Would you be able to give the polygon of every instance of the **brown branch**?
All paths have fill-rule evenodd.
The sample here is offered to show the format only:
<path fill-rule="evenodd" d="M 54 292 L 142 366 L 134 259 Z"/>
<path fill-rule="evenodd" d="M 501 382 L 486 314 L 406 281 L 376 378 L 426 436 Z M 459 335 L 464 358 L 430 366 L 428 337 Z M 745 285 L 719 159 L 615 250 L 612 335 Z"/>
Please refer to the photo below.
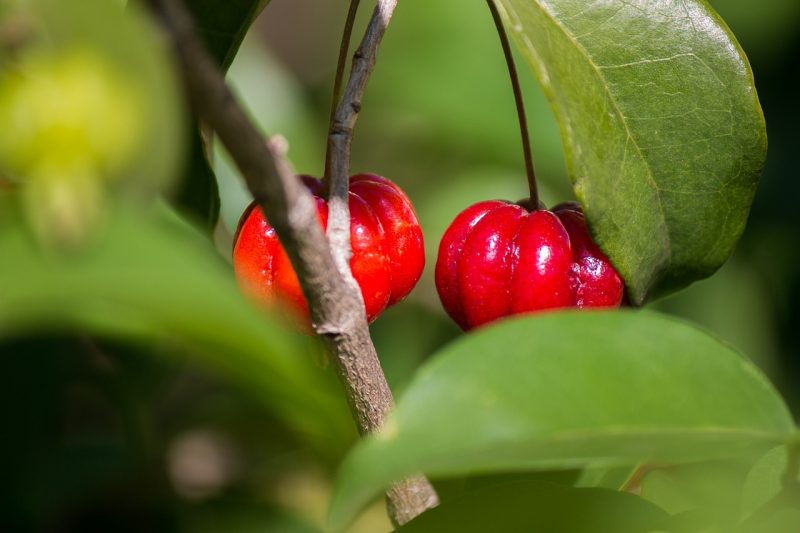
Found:
<path fill-rule="evenodd" d="M 342 275 L 351 285 L 355 285 L 349 267 L 349 262 L 351 253 L 348 199 L 350 150 L 354 127 L 361 109 L 362 99 L 370 76 L 374 68 L 379 46 L 397 4 L 397 0 L 378 0 L 377 4 L 360 45 L 354 54 L 349 79 L 342 98 L 338 104 L 329 131 L 325 174 L 328 181 L 328 199 L 329 213 L 327 233 L 336 265 Z"/>
<path fill-rule="evenodd" d="M 327 241 L 318 221 L 315 203 L 311 195 L 296 176 L 274 143 L 266 143 L 232 95 L 221 72 L 212 61 L 194 31 L 191 19 L 180 0 L 148 0 L 171 37 L 190 103 L 195 112 L 215 130 L 239 169 L 250 191 L 278 235 L 292 263 L 309 304 L 313 327 L 323 340 L 333 359 L 361 434 L 368 434 L 380 428 L 393 405 L 393 400 L 370 336 L 360 292 L 348 284 L 337 269 Z M 435 491 L 426 479 L 419 477 L 399 483 L 387 491 L 389 514 L 395 523 L 403 524 L 438 503 Z"/>
<path fill-rule="evenodd" d="M 344 78 L 344 73 L 351 40 L 352 31 L 353 27 L 360 3 L 360 0 L 350 0 L 350 3 L 341 40 L 331 101 L 331 107 L 329 117 L 329 130 L 336 119 L 336 115 L 342 93 L 342 86 Z M 331 155 L 332 146 L 328 144 L 325 156 L 325 165 L 326 173 L 329 166 Z M 324 180 L 327 188 L 329 177 L 325 174 Z"/>

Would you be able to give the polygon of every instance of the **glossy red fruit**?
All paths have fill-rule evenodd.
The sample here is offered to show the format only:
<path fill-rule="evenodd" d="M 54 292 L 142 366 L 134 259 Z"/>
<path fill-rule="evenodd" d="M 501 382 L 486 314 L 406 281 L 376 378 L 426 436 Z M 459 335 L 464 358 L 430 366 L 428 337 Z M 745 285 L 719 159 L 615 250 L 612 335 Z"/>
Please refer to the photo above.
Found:
<path fill-rule="evenodd" d="M 622 300 L 624 287 L 621 279 L 607 258 L 592 240 L 581 209 L 574 203 L 562 204 L 551 210 L 540 209 L 529 211 L 517 204 L 495 200 L 481 202 L 470 206 L 458 215 L 445 233 L 440 244 L 435 275 L 436 286 L 444 308 L 462 329 L 468 330 L 509 315 L 561 308 L 618 307 Z"/>
<path fill-rule="evenodd" d="M 351 220 L 351 246 L 353 252 L 350 265 L 354 277 L 361 289 L 368 321 L 373 321 L 385 309 L 406 297 L 420 278 L 424 265 L 424 249 L 422 232 L 410 200 L 400 188 L 386 178 L 372 174 L 358 174 L 350 178 L 349 205 Z M 288 258 L 274 230 L 253 202 L 243 213 L 234 241 L 233 258 L 234 272 L 243 290 L 264 305 L 271 306 L 277 297 L 300 317 L 308 317 L 308 308 L 297 278 Z M 329 207 L 323 197 L 323 187 L 321 181 L 308 176 L 301 176 L 303 182 L 315 197 L 320 224 L 326 228 Z"/>

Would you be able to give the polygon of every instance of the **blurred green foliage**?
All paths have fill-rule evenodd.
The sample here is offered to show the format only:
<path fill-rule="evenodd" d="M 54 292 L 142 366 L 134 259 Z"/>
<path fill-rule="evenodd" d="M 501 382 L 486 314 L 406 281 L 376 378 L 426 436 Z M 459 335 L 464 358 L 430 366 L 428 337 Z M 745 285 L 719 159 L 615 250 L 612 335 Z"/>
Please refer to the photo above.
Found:
<path fill-rule="evenodd" d="M 141 339 L 170 293 L 188 313 L 201 304 L 207 284 L 230 289 L 199 327 L 204 338 L 233 339 L 227 318 L 260 315 L 235 299 L 227 259 L 238 216 L 250 199 L 220 146 L 216 145 L 214 166 L 220 185 L 221 221 L 214 236 L 219 256 L 205 252 L 177 257 L 179 251 L 203 240 L 195 232 L 141 215 L 147 222 L 117 234 L 116 253 L 141 273 L 128 287 L 112 287 L 112 302 L 82 306 L 74 279 L 58 282 L 63 260 L 80 272 L 80 259 L 41 255 L 35 270 L 15 265 L 8 251 L 0 252 L 1 287 L 38 294 L 37 304 L 54 306 L 51 320 L 31 323 L 24 331 L 4 330 L 0 345 L 0 465 L 6 475 L 0 486 L 0 531 L 323 531 L 333 472 L 356 433 L 348 421 L 330 368 L 315 343 L 263 327 L 264 343 L 312 362 L 301 374 L 317 384 L 305 403 L 283 405 L 261 394 L 260 382 L 273 380 L 267 365 L 257 372 L 235 368 L 238 359 L 220 360 L 227 349 L 206 355 L 196 344 L 181 342 L 180 322 Z M 460 333 L 442 312 L 431 279 L 437 244 L 449 221 L 470 202 L 490 198 L 516 199 L 527 195 L 513 101 L 496 35 L 484 2 L 404 0 L 397 10 L 368 90 L 353 147 L 353 170 L 383 173 L 409 191 L 426 233 L 427 268 L 423 279 L 408 301 L 383 315 L 371 328 L 392 388 L 402 391 L 421 362 Z M 795 413 L 800 412 L 800 254 L 796 245 L 800 215 L 795 205 L 800 194 L 794 152 L 799 142 L 800 3 L 783 0 L 712 0 L 750 56 L 768 125 L 770 148 L 767 165 L 747 230 L 733 259 L 716 275 L 652 307 L 697 322 L 751 356 L 778 385 Z M 263 131 L 285 135 L 290 157 L 299 173 L 321 174 L 334 61 L 347 3 L 327 0 L 285 0 L 271 3 L 253 27 L 229 72 L 230 81 Z M 83 3 L 48 0 L 50 20 L 64 31 L 58 38 L 103 41 L 89 45 L 113 56 L 112 65 L 136 74 L 151 105 L 145 116 L 154 123 L 133 172 L 152 191 L 152 183 L 186 185 L 179 168 L 184 156 L 180 99 L 163 55 L 146 53 L 152 28 L 118 26 L 114 17 L 83 17 L 62 7 Z M 530 71 L 521 68 L 537 166 L 548 205 L 571 198 L 558 131 L 547 104 Z M 325 435 L 312 435 L 287 423 L 286 410 L 300 410 L 332 398 L 320 416 L 330 429 Z M 671 511 L 687 505 L 682 484 L 698 473 L 672 472 L 651 478 L 647 490 L 663 507 L 678 486 L 683 498 Z M 784 456 L 767 458 L 745 480 L 751 495 L 774 489 Z M 12 46 L 30 19 L 10 17 L 12 3 L 0 2 L 0 47 Z M 352 531 L 384 531 L 390 528 L 380 504 L 352 527 Z M 4 226 L 20 215 L 5 207 L 0 213 L 0 241 L 34 239 Z M 120 325 L 142 327 L 134 344 L 108 333 Z M 21 319 L 0 291 L 0 315 L 9 324 Z M 157 257 L 131 259 L 155 241 L 161 247 Z M 149 302 L 131 321 L 130 301 Z M 369 14 L 369 3 L 364 4 L 355 35 Z M 763 504 L 763 498 L 751 496 L 750 511 Z M 159 239 L 166 223 L 174 241 Z M 0 192 L 10 179 L 0 174 Z"/>

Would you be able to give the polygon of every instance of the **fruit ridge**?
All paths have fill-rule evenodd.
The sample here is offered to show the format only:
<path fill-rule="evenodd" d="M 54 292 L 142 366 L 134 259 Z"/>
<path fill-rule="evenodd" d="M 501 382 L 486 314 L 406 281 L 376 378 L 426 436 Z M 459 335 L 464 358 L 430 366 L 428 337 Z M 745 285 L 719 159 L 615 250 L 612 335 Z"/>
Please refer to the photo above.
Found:
<path fill-rule="evenodd" d="M 607 258 L 591 238 L 583 213 L 576 203 L 561 204 L 551 210 L 539 209 L 529 211 L 519 205 L 500 200 L 475 203 L 460 213 L 446 231 L 441 241 L 435 271 L 436 287 L 445 310 L 463 330 L 468 330 L 510 315 L 562 308 L 618 307 L 622 301 L 624 287 L 621 279 Z"/>
<path fill-rule="evenodd" d="M 350 177 L 348 202 L 351 221 L 350 233 L 352 253 L 350 264 L 352 273 L 362 292 L 367 317 L 370 322 L 376 319 L 386 308 L 399 302 L 409 294 L 421 276 L 425 261 L 422 232 L 412 205 L 406 194 L 389 179 L 375 174 L 358 174 Z M 308 306 L 293 268 L 275 232 L 255 203 L 251 203 L 242 215 L 234 240 L 233 261 L 235 275 L 244 292 L 264 306 L 273 307 L 276 298 L 287 305 L 282 306 L 298 319 L 308 320 Z M 328 207 L 323 195 L 324 188 L 321 181 L 309 176 L 299 176 L 315 198 L 319 221 L 323 229 L 327 227 Z"/>

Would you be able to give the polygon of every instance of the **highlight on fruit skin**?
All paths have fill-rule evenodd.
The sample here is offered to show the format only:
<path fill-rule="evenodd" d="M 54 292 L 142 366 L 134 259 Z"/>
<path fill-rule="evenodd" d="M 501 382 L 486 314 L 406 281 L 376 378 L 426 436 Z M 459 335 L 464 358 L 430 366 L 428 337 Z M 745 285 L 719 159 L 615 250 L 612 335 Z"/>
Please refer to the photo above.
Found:
<path fill-rule="evenodd" d="M 352 254 L 350 265 L 353 275 L 362 292 L 367 318 L 371 323 L 387 308 L 399 302 L 409 294 L 421 276 L 425 262 L 423 236 L 414 208 L 406 194 L 389 179 L 373 174 L 358 174 L 350 177 L 349 204 L 351 222 L 350 231 Z M 235 275 L 243 291 L 261 305 L 287 310 L 295 321 L 309 321 L 308 306 L 293 268 L 274 230 L 255 203 L 251 203 L 242 215 L 234 240 L 233 263 Z M 315 198 L 319 220 L 322 227 L 327 228 L 328 209 L 321 180 L 308 176 L 299 176 Z"/>
<path fill-rule="evenodd" d="M 479 202 L 465 209 L 454 219 L 441 240 L 435 270 L 436 288 L 446 312 L 465 331 L 507 316 L 563 308 L 616 308 L 622 303 L 624 288 L 622 280 L 607 258 L 591 238 L 584 216 L 577 203 L 560 204 L 551 210 L 541 209 L 528 210 L 521 205 L 499 200 Z"/>

